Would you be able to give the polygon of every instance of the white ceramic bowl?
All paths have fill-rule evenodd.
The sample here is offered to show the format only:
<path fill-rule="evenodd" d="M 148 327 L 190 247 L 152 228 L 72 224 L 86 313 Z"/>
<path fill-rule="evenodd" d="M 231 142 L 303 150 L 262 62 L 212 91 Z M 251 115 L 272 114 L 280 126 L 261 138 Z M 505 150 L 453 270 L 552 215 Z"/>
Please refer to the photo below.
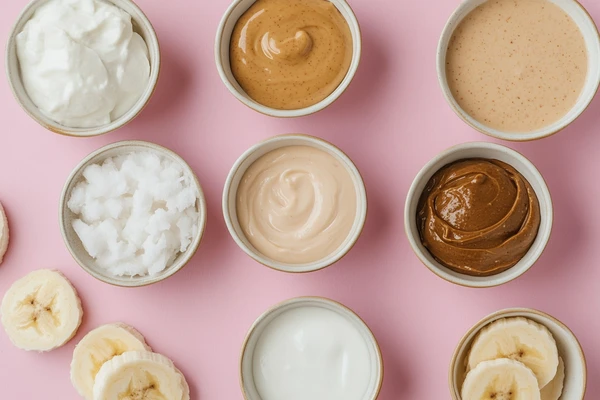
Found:
<path fill-rule="evenodd" d="M 207 212 L 204 194 L 195 174 L 186 162 L 174 152 L 161 146 L 152 143 L 140 141 L 122 141 L 107 145 L 86 156 L 74 169 L 68 178 L 61 195 L 59 209 L 59 223 L 65 245 L 77 263 L 87 272 L 98 280 L 117 286 L 130 287 L 146 286 L 163 280 L 171 276 L 183 268 L 196 252 L 203 236 L 207 218 Z M 169 159 L 179 164 L 187 174 L 191 177 L 198 194 L 196 205 L 199 216 L 198 222 L 199 229 L 186 251 L 178 255 L 173 264 L 155 276 L 117 277 L 109 274 L 97 265 L 96 261 L 88 254 L 72 226 L 72 221 L 77 218 L 67 205 L 72 191 L 83 179 L 83 172 L 86 167 L 93 164 L 100 164 L 108 158 L 141 151 L 150 152 Z"/>
<path fill-rule="evenodd" d="M 369 349 L 371 374 L 369 387 L 364 395 L 363 400 L 374 400 L 378 397 L 383 381 L 384 369 L 382 355 L 378 344 L 373 334 L 364 321 L 355 313 L 345 306 L 332 300 L 320 297 L 299 297 L 284 301 L 274 306 L 261 315 L 253 324 L 244 340 L 240 360 L 240 383 L 243 395 L 245 400 L 262 400 L 256 388 L 254 380 L 253 361 L 254 351 L 264 329 L 276 318 L 289 310 L 306 307 L 313 308 L 322 308 L 333 311 L 348 320 L 361 334 Z"/>
<path fill-rule="evenodd" d="M 236 161 L 229 174 L 226 181 L 223 196 L 223 214 L 230 234 L 241 249 L 258 262 L 271 268 L 281 271 L 295 273 L 310 272 L 322 269 L 333 264 L 341 259 L 354 245 L 360 236 L 366 219 L 367 209 L 367 198 L 364 183 L 358 170 L 348 156 L 335 146 L 319 138 L 301 134 L 293 134 L 289 135 L 279 135 L 259 143 L 250 148 Z M 307 264 L 287 264 L 268 258 L 256 250 L 246 238 L 240 226 L 237 216 L 236 203 L 237 189 L 247 169 L 259 158 L 269 152 L 279 148 L 294 145 L 310 146 L 326 152 L 340 161 L 347 169 L 353 180 L 355 186 L 357 199 L 357 208 L 355 220 L 349 235 L 336 252 L 319 261 Z"/>
<path fill-rule="evenodd" d="M 86 137 L 101 135 L 117 129 L 132 121 L 144 108 L 153 94 L 158 80 L 160 68 L 160 51 L 157 36 L 151 23 L 139 7 L 132 0 L 106 0 L 122 9 L 132 16 L 134 30 L 142 36 L 148 46 L 150 65 L 150 75 L 148 86 L 136 104 L 124 115 L 108 124 L 93 128 L 73 128 L 62 125 L 45 116 L 32 101 L 25 90 L 21 77 L 16 48 L 16 37 L 23 30 L 24 26 L 31 18 L 37 9 L 50 0 L 32 0 L 20 14 L 10 34 L 6 50 L 5 67 L 10 87 L 16 100 L 29 116 L 45 128 L 53 132 L 69 136 Z"/>
<path fill-rule="evenodd" d="M 518 152 L 501 145 L 483 142 L 472 142 L 455 146 L 443 152 L 427 163 L 416 176 L 408 192 L 405 207 L 405 230 L 412 248 L 422 263 L 438 276 L 448 281 L 459 285 L 479 288 L 497 286 L 515 279 L 526 272 L 537 260 L 541 255 L 550 237 L 553 220 L 553 210 L 551 197 L 547 186 L 542 176 L 533 164 Z M 443 167 L 453 162 L 471 158 L 497 159 L 511 165 L 524 176 L 533 188 L 539 201 L 541 221 L 538 234 L 532 246 L 526 254 L 516 265 L 501 273 L 485 277 L 478 277 L 461 274 L 445 267 L 437 261 L 422 244 L 417 226 L 416 216 L 419 199 L 427 183 L 434 174 Z"/>
<path fill-rule="evenodd" d="M 506 132 L 491 128 L 477 121 L 464 111 L 453 97 L 447 81 L 446 72 L 446 59 L 447 47 L 455 29 L 466 16 L 477 7 L 488 0 L 463 0 L 456 10 L 449 19 L 440 38 L 437 51 L 437 69 L 438 79 L 444 96 L 455 113 L 469 125 L 484 134 L 504 140 L 517 141 L 528 141 L 543 138 L 558 132 L 566 127 L 585 111 L 593 99 L 598 89 L 600 82 L 600 36 L 593 20 L 589 14 L 581 4 L 574 0 L 549 0 L 564 10 L 578 25 L 584 37 L 588 53 L 588 73 L 581 93 L 574 107 L 558 121 L 548 126 L 534 131 L 518 133 L 512 132 Z"/>
<path fill-rule="evenodd" d="M 215 60 L 220 77 L 230 92 L 245 105 L 263 114 L 276 117 L 299 117 L 315 113 L 325 108 L 334 102 L 348 87 L 355 75 L 361 58 L 361 32 L 356 16 L 348 3 L 344 0 L 328 0 L 336 6 L 347 22 L 350 28 L 353 41 L 353 55 L 349 69 L 345 77 L 340 84 L 328 97 L 316 104 L 305 108 L 293 110 L 281 110 L 265 106 L 251 99 L 240 86 L 232 73 L 230 63 L 230 43 L 232 33 L 239 18 L 254 4 L 256 0 L 234 0 L 225 13 L 218 27 L 215 43 Z"/>
<path fill-rule="evenodd" d="M 577 339 L 567 326 L 552 316 L 537 310 L 524 308 L 516 308 L 502 310 L 494 313 L 481 320 L 466 333 L 459 343 L 453 355 L 449 370 L 449 384 L 452 400 L 462 400 L 460 393 L 465 374 L 465 360 L 469 353 L 472 342 L 482 328 L 499 319 L 513 317 L 524 317 L 543 325 L 551 332 L 558 346 L 559 354 L 563 359 L 565 366 L 565 379 L 563 393 L 559 400 L 583 400 L 585 395 L 587 370 L 585 357 L 582 349 Z"/>

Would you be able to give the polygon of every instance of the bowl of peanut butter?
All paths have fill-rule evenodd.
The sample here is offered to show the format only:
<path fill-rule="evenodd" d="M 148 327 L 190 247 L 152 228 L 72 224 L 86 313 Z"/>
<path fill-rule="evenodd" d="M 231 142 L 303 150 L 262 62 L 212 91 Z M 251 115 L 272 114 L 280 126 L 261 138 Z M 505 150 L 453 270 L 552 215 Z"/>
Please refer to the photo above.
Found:
<path fill-rule="evenodd" d="M 464 0 L 449 19 L 440 39 L 437 54 L 437 73 L 444 97 L 459 117 L 476 130 L 493 137 L 513 141 L 527 141 L 547 137 L 565 128 L 584 112 L 595 96 L 600 83 L 600 37 L 594 21 L 579 2 L 572 0 Z"/>
<path fill-rule="evenodd" d="M 405 230 L 412 248 L 422 263 L 438 276 L 452 283 L 470 287 L 489 287 L 501 285 L 519 277 L 531 268 L 541 255 L 550 237 L 553 219 L 552 202 L 548 188 L 542 176 L 533 164 L 518 152 L 498 144 L 479 142 L 474 142 L 455 146 L 443 152 L 424 166 L 413 181 L 407 197 L 405 209 Z"/>
<path fill-rule="evenodd" d="M 348 87 L 354 76 L 359 64 L 361 53 L 361 36 L 358 22 L 349 4 L 344 0 L 300 0 L 292 2 L 285 0 L 236 0 L 230 6 L 223 17 L 218 29 L 215 44 L 215 60 L 220 77 L 231 93 L 245 105 L 263 114 L 278 117 L 297 117 L 312 114 L 325 108 L 335 101 Z"/>

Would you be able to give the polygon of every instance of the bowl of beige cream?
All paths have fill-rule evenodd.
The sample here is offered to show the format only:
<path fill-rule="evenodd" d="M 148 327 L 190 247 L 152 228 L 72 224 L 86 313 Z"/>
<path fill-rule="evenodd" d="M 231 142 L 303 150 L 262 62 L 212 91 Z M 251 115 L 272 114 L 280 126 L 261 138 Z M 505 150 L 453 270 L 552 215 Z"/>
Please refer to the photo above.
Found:
<path fill-rule="evenodd" d="M 595 96 L 600 82 L 600 39 L 596 25 L 582 5 L 574 0 L 531 0 L 525 1 L 503 0 L 465 0 L 460 4 L 447 23 L 440 38 L 437 54 L 437 73 L 444 97 L 457 115 L 473 128 L 489 136 L 512 141 L 527 141 L 547 137 L 565 128 L 584 112 Z"/>
<path fill-rule="evenodd" d="M 229 232 L 239 247 L 257 262 L 276 270 L 293 273 L 311 272 L 325 268 L 337 262 L 351 250 L 361 234 L 367 215 L 367 200 L 365 187 L 359 171 L 349 157 L 333 145 L 321 139 L 301 134 L 278 135 L 255 145 L 249 149 L 236 161 L 227 178 L 223 195 L 223 213 Z"/>
<path fill-rule="evenodd" d="M 152 25 L 141 9 L 132 0 L 91 0 L 75 2 L 68 0 L 34 0 L 24 8 L 11 31 L 6 50 L 6 72 L 11 89 L 16 100 L 31 118 L 50 131 L 68 136 L 85 137 L 100 135 L 113 131 L 132 121 L 146 106 L 154 92 L 158 80 L 160 68 L 160 51 L 157 37 Z"/>

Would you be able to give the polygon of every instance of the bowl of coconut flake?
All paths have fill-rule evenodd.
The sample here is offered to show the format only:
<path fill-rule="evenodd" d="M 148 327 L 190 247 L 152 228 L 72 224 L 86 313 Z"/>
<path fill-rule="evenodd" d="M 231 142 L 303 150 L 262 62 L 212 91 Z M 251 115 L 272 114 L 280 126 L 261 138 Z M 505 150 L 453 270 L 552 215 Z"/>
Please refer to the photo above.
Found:
<path fill-rule="evenodd" d="M 207 216 L 205 198 L 197 178 L 187 163 L 179 156 L 170 150 L 152 143 L 140 141 L 123 141 L 108 145 L 92 153 L 79 163 L 67 180 L 62 192 L 59 213 L 61 232 L 66 246 L 77 263 L 87 272 L 103 282 L 118 286 L 133 287 L 149 285 L 170 277 L 186 265 L 196 252 L 204 233 Z"/>

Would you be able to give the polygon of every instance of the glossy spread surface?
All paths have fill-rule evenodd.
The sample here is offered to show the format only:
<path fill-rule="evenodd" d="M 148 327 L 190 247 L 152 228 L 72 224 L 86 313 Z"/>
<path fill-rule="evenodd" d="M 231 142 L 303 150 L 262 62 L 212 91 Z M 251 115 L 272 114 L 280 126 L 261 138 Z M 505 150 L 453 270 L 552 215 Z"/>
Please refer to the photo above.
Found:
<path fill-rule="evenodd" d="M 464 111 L 482 124 L 506 132 L 528 132 L 549 126 L 563 117 L 575 104 L 584 85 L 587 72 L 587 51 L 583 36 L 575 22 L 561 8 L 546 0 L 490 0 L 475 9 L 458 25 L 450 41 L 446 58 L 446 71 L 448 83 L 453 96 Z"/>
<path fill-rule="evenodd" d="M 423 244 L 438 262 L 455 271 L 474 276 L 487 276 L 499 273 L 515 265 L 527 252 L 536 238 L 540 223 L 540 210 L 537 197 L 532 187 L 522 175 L 511 166 L 498 160 L 467 159 L 446 166 L 433 175 L 420 198 L 417 217 L 418 227 Z"/>
<path fill-rule="evenodd" d="M 262 400 L 365 400 L 371 377 L 371 361 L 367 343 L 360 332 L 353 323 L 334 311 L 319 307 L 299 307 L 283 312 L 266 326 L 256 344 L 253 359 L 253 375 L 256 388 Z"/>
<path fill-rule="evenodd" d="M 230 48 L 230 63 L 233 74 L 239 84 L 252 99 L 261 104 L 276 109 L 301 109 L 318 103 L 331 94 L 339 85 L 348 71 L 352 57 L 352 37 L 349 26 L 342 15 L 332 3 L 324 0 L 257 0 L 239 19 L 232 34 Z"/>
<path fill-rule="evenodd" d="M 266 257 L 279 262 L 291 264 L 304 264 L 318 261 L 334 253 L 347 238 L 354 223 L 357 209 L 356 190 L 352 177 L 345 166 L 335 157 L 317 148 L 306 146 L 286 146 L 267 153 L 253 163 L 244 174 L 237 191 L 236 200 L 237 217 L 244 234 L 251 244 Z"/>

